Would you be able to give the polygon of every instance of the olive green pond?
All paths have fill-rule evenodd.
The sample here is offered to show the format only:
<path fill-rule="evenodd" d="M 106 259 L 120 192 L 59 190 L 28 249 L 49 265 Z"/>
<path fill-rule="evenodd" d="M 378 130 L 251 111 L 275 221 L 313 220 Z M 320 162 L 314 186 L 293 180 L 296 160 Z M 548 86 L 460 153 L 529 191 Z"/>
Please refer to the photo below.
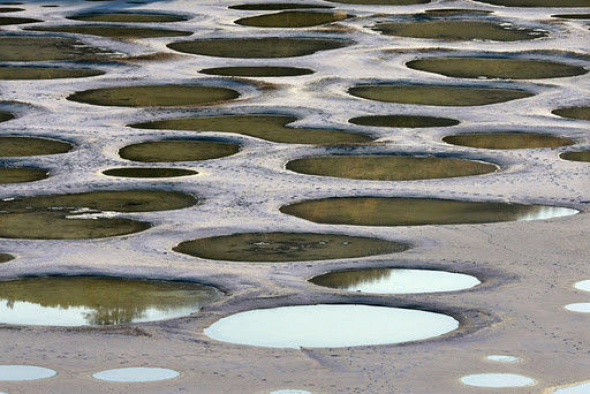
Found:
<path fill-rule="evenodd" d="M 125 167 L 121 168 L 116 168 L 103 171 L 103 174 L 110 176 L 130 178 L 164 178 L 188 176 L 198 174 L 197 171 L 179 168 L 144 167 Z"/>
<path fill-rule="evenodd" d="M 98 48 L 87 46 L 80 41 L 72 38 L 56 37 L 24 36 L 4 36 L 0 38 L 0 61 L 57 61 L 61 60 L 88 61 L 94 61 L 107 60 L 114 54 Z"/>
<path fill-rule="evenodd" d="M 46 155 L 66 153 L 73 149 L 73 145 L 65 142 L 43 138 L 31 137 L 0 137 L 0 158 L 13 157 L 22 157 L 42 155 Z"/>
<path fill-rule="evenodd" d="M 247 17 L 236 20 L 235 23 L 241 25 L 266 28 L 286 28 L 307 27 L 320 25 L 340 21 L 349 17 L 345 12 L 324 12 L 302 11 L 285 11 L 278 13 Z"/>
<path fill-rule="evenodd" d="M 415 115 L 368 115 L 349 119 L 349 122 L 358 125 L 376 127 L 403 128 L 414 128 L 447 127 L 458 125 L 460 122 L 457 120 L 446 118 Z"/>
<path fill-rule="evenodd" d="M 580 120 L 590 121 L 590 106 L 580 106 L 578 107 L 560 108 L 552 111 L 553 114 L 567 118 L 573 119 Z"/>
<path fill-rule="evenodd" d="M 105 71 L 91 69 L 79 68 L 64 68 L 42 67 L 0 67 L 0 80 L 24 80 L 47 79 L 78 78 L 91 77 L 105 74 Z"/>
<path fill-rule="evenodd" d="M 556 147 L 572 145 L 576 142 L 568 138 L 543 134 L 511 132 L 506 132 L 502 133 L 492 133 L 462 134 L 443 137 L 443 141 L 455 145 L 472 147 L 476 148 L 504 150 L 516 149 L 556 148 Z"/>
<path fill-rule="evenodd" d="M 36 181 L 48 178 L 48 171 L 43 169 L 26 167 L 0 167 L 0 184 L 23 183 Z"/>
<path fill-rule="evenodd" d="M 200 140 L 180 139 L 176 140 L 172 140 L 151 141 L 129 145 L 121 149 L 119 153 L 122 158 L 129 160 L 141 162 L 168 162 L 191 161 L 198 161 L 214 159 L 230 156 L 239 152 L 241 148 L 239 144 L 202 139 Z"/>
<path fill-rule="evenodd" d="M 282 77 L 299 76 L 313 74 L 315 71 L 304 68 L 286 67 L 270 66 L 237 66 L 233 67 L 223 67 L 203 69 L 198 72 L 209 75 L 245 77 Z"/>
<path fill-rule="evenodd" d="M 126 23 L 162 23 L 186 21 L 188 18 L 182 16 L 165 14 L 137 13 L 87 13 L 89 14 L 84 14 L 69 16 L 67 19 L 90 22 L 103 22 Z"/>
<path fill-rule="evenodd" d="M 571 161 L 586 162 L 590 162 L 590 151 L 576 151 L 574 152 L 566 152 L 561 154 L 560 157 L 565 160 Z"/>
<path fill-rule="evenodd" d="M 97 36 L 110 38 L 131 39 L 166 37 L 176 37 L 192 35 L 194 32 L 154 28 L 129 27 L 125 26 L 89 24 L 90 25 L 84 25 L 77 24 L 75 25 L 48 26 L 42 26 L 29 29 L 29 30 L 50 32 L 71 33 Z"/>
<path fill-rule="evenodd" d="M 243 4 L 227 7 L 231 9 L 253 11 L 274 11 L 294 9 L 327 9 L 334 8 L 333 6 L 314 4 L 292 3 L 257 3 L 253 4 Z"/>

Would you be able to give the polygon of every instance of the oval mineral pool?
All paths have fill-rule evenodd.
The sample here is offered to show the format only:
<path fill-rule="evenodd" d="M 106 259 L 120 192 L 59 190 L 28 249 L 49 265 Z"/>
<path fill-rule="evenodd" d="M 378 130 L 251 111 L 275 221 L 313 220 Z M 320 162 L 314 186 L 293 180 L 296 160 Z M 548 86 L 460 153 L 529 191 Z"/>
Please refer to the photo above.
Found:
<path fill-rule="evenodd" d="M 368 115 L 349 119 L 349 122 L 358 125 L 374 127 L 403 128 L 430 128 L 449 127 L 457 125 L 461 122 L 457 120 L 448 118 L 435 117 L 416 115 Z"/>
<path fill-rule="evenodd" d="M 348 14 L 344 12 L 316 11 L 284 11 L 274 14 L 269 14 L 247 17 L 236 20 L 235 23 L 240 25 L 267 28 L 289 28 L 308 27 L 326 24 L 344 20 L 348 18 Z"/>
<path fill-rule="evenodd" d="M 486 357 L 486 360 L 499 363 L 503 363 L 512 364 L 520 362 L 522 360 L 518 357 L 505 355 L 490 355 Z"/>
<path fill-rule="evenodd" d="M 346 4 L 372 5 L 396 6 L 409 5 L 413 5 L 430 3 L 433 0 L 328 0 L 331 1 Z"/>
<path fill-rule="evenodd" d="M 309 281 L 320 286 L 356 292 L 380 294 L 406 294 L 425 293 L 457 291 L 472 288 L 482 283 L 476 277 L 465 274 L 432 270 L 390 268 L 370 269 L 339 271 L 324 274 L 313 278 Z"/>
<path fill-rule="evenodd" d="M 129 368 L 126 368 L 107 370 L 92 374 L 95 379 L 114 382 L 134 383 L 149 382 L 173 379 L 181 375 L 179 372 L 170 369 L 147 367 L 133 367 Z"/>
<path fill-rule="evenodd" d="M 576 289 L 588 292 L 590 292 L 590 280 L 583 280 L 585 281 L 580 281 L 575 283 L 574 286 Z"/>
<path fill-rule="evenodd" d="M 590 106 L 580 106 L 576 107 L 560 108 L 552 111 L 553 114 L 567 118 L 579 120 L 590 121 Z"/>
<path fill-rule="evenodd" d="M 96 61 L 107 60 L 112 53 L 104 50 L 86 45 L 80 41 L 72 38 L 60 37 L 24 36 L 4 36 L 0 38 L 0 61 L 57 61 L 61 60 L 90 61 Z"/>
<path fill-rule="evenodd" d="M 194 32 L 176 30 L 142 27 L 130 27 L 122 25 L 96 24 L 77 24 L 75 25 L 45 26 L 36 27 L 27 30 L 50 32 L 69 33 L 98 36 L 101 37 L 121 39 L 132 39 L 153 38 L 190 36 Z"/>
<path fill-rule="evenodd" d="M 563 8 L 565 7 L 570 8 L 576 8 L 589 7 L 588 0 L 561 0 L 556 3 L 555 0 L 477 0 L 484 3 L 486 3 L 500 6 L 511 7 L 543 7 L 556 8 L 554 7 Z"/>
<path fill-rule="evenodd" d="M 313 394 L 310 392 L 305 390 L 293 389 L 284 389 L 280 390 L 276 390 L 269 393 L 270 394 Z"/>
<path fill-rule="evenodd" d="M 0 26 L 8 25 L 25 24 L 43 22 L 40 20 L 30 18 L 12 17 L 0 17 Z"/>
<path fill-rule="evenodd" d="M 522 375 L 506 373 L 484 373 L 480 374 L 477 374 L 465 376 L 461 378 L 461 382 L 466 385 L 477 387 L 500 388 L 522 387 L 535 385 L 536 381 L 533 379 Z"/>
<path fill-rule="evenodd" d="M 43 169 L 28 167 L 0 167 L 0 184 L 4 184 L 21 183 L 38 181 L 44 179 L 48 178 L 48 171 Z"/>
<path fill-rule="evenodd" d="M 198 161 L 216 159 L 230 156 L 239 152 L 242 147 L 238 144 L 203 139 L 199 140 L 181 139 L 183 140 L 171 140 L 151 141 L 125 146 L 119 152 L 120 156 L 125 159 L 142 162 L 169 162 Z"/>
<path fill-rule="evenodd" d="M 128 13 L 122 12 L 120 13 L 89 13 L 70 16 L 66 19 L 90 22 L 139 23 L 164 23 L 186 21 L 188 18 L 182 16 L 166 14 L 146 13 Z"/>
<path fill-rule="evenodd" d="M 578 151 L 574 152 L 565 152 L 561 154 L 560 153 L 560 158 L 564 159 L 564 160 L 580 162 L 590 162 L 590 151 Z"/>
<path fill-rule="evenodd" d="M 110 176 L 130 178 L 157 178 L 180 177 L 189 176 L 198 174 L 197 171 L 179 168 L 144 167 L 125 167 L 123 168 L 116 168 L 103 171 L 103 174 Z"/>
<path fill-rule="evenodd" d="M 581 20 L 590 19 L 590 14 L 559 14 L 555 15 L 551 15 L 552 17 L 557 18 L 568 19 Z"/>
<path fill-rule="evenodd" d="M 319 304 L 317 305 L 291 306 L 242 312 L 219 320 L 204 331 L 206 335 L 215 340 L 245 345 L 278 348 L 329 348 L 391 344 L 422 340 L 437 337 L 455 330 L 460 326 L 457 320 L 444 314 L 409 309 L 351 304 Z"/>
<path fill-rule="evenodd" d="M 565 137 L 555 136 L 548 134 L 525 133 L 519 132 L 500 132 L 498 133 L 460 134 L 447 136 L 442 139 L 445 142 L 453 145 L 464 146 L 475 148 L 500 150 L 523 149 L 557 148 L 557 147 L 573 145 L 575 141 Z"/>
<path fill-rule="evenodd" d="M 0 80 L 27 80 L 50 79 L 81 78 L 97 76 L 106 74 L 105 72 L 100 70 L 81 68 L 66 68 L 44 67 L 0 67 Z"/>
<path fill-rule="evenodd" d="M 572 312 L 583 313 L 590 313 L 590 303 L 572 303 L 574 304 L 569 304 L 565 306 L 565 309 Z"/>
<path fill-rule="evenodd" d="M 23 381 L 45 379 L 50 378 L 57 375 L 57 372 L 51 369 L 36 366 L 26 365 L 0 365 L 0 381 Z"/>
<path fill-rule="evenodd" d="M 186 316 L 199 311 L 202 307 L 221 297 L 221 292 L 213 287 L 191 282 L 142 280 L 90 277 L 46 277 L 14 280 L 0 282 L 0 323 L 20 325 L 70 326 L 101 325 L 116 325 L 166 320 Z"/>
<path fill-rule="evenodd" d="M 246 77 L 287 77 L 307 75 L 313 74 L 314 70 L 303 68 L 270 66 L 269 66 L 238 66 L 234 67 L 223 67 L 203 69 L 198 72 L 209 75 L 227 76 Z"/>
<path fill-rule="evenodd" d="M 4 158 L 33 156 L 59 154 L 66 153 L 73 149 L 73 145 L 69 143 L 50 139 L 33 137 L 0 137 L 0 157 Z"/>
<path fill-rule="evenodd" d="M 231 9 L 253 11 L 274 11 L 294 9 L 330 9 L 335 7 L 321 4 L 291 3 L 254 3 L 252 4 L 246 4 L 236 5 L 227 7 Z"/>
<path fill-rule="evenodd" d="M 586 394 L 590 393 L 590 382 L 583 382 L 566 387 L 555 389 L 552 394 Z"/>
<path fill-rule="evenodd" d="M 0 122 L 5 122 L 14 119 L 15 117 L 13 114 L 5 112 L 1 112 L 0 110 Z"/>
<path fill-rule="evenodd" d="M 14 258 L 13 256 L 5 253 L 0 253 L 0 263 L 4 263 L 13 260 Z"/>

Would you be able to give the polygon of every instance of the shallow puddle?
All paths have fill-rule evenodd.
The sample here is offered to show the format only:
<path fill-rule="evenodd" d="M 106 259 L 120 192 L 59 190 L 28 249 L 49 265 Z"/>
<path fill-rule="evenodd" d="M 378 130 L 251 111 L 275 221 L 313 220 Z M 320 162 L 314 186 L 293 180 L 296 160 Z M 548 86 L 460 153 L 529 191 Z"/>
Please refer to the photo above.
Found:
<path fill-rule="evenodd" d="M 0 282 L 0 322 L 4 324 L 62 326 L 103 325 L 114 325 L 158 321 L 187 316 L 198 311 L 204 306 L 216 300 L 221 296 L 221 292 L 213 287 L 191 282 L 119 279 L 115 278 L 81 277 L 47 277 L 22 279 Z"/>
<path fill-rule="evenodd" d="M 496 23 L 472 21 L 455 21 L 445 20 L 443 21 L 411 22 L 389 22 L 376 24 L 374 29 L 386 35 L 415 38 L 446 40 L 477 40 L 510 41 L 529 40 L 546 36 L 547 32 L 542 32 L 531 29 L 504 26 Z"/>
<path fill-rule="evenodd" d="M 566 309 L 573 312 L 582 313 L 590 313 L 590 303 L 572 303 L 574 304 L 569 304 L 565 306 L 565 310 Z"/>
<path fill-rule="evenodd" d="M 555 394 L 586 394 L 590 393 L 590 382 L 586 382 L 584 383 L 574 384 L 574 385 L 562 388 L 556 389 L 552 392 Z"/>
<path fill-rule="evenodd" d="M 50 32 L 69 33 L 89 35 L 111 38 L 130 39 L 154 38 L 163 37 L 174 37 L 189 36 L 194 32 L 154 28 L 145 28 L 121 26 L 92 24 L 86 25 L 77 24 L 75 25 L 47 26 L 41 26 L 29 30 Z"/>
<path fill-rule="evenodd" d="M 220 87 L 196 85 L 141 85 L 139 86 L 128 86 L 88 90 L 74 93 L 67 98 L 70 100 L 94 105 L 111 106 L 133 107 L 142 106 L 163 107 L 174 106 L 193 106 L 217 103 L 229 100 L 233 100 L 240 97 L 240 93 L 234 90 Z"/>
<path fill-rule="evenodd" d="M 368 135 L 336 130 L 293 127 L 287 127 L 291 123 L 298 121 L 297 117 L 289 115 L 257 114 L 247 114 L 245 115 L 228 115 L 173 119 L 136 124 L 131 125 L 131 127 L 149 129 L 185 130 L 196 131 L 208 131 L 241 134 L 274 142 L 304 144 L 341 144 L 369 142 L 374 139 Z"/>
<path fill-rule="evenodd" d="M 169 369 L 145 367 L 130 368 L 114 369 L 99 372 L 92 375 L 95 379 L 107 381 L 131 383 L 138 382 L 149 382 L 173 379 L 181 375 L 179 372 Z"/>
<path fill-rule="evenodd" d="M 77 239 L 96 238 L 125 235 L 145 230 L 151 227 L 149 223 L 134 220 L 113 217 L 118 213 L 151 212 L 181 209 L 195 205 L 198 199 L 191 195 L 173 191 L 145 190 L 97 191 L 77 194 L 49 195 L 19 198 L 0 201 L 0 238 L 47 239 Z"/>
<path fill-rule="evenodd" d="M 0 381 L 25 381 L 43 379 L 51 378 L 57 375 L 56 371 L 46 368 L 28 365 L 0 365 Z"/>
<path fill-rule="evenodd" d="M 477 387 L 499 388 L 522 387 L 536 385 L 536 380 L 522 375 L 506 373 L 483 373 L 481 374 L 477 374 L 465 376 L 461 378 L 461 382 L 466 385 Z"/>
<path fill-rule="evenodd" d="M 576 283 L 575 283 L 574 287 L 579 290 L 590 292 L 590 280 L 583 280 L 585 281 L 580 281 Z"/>
<path fill-rule="evenodd" d="M 559 14 L 555 15 L 552 15 L 552 17 L 566 19 L 590 19 L 590 14 Z"/>
<path fill-rule="evenodd" d="M 358 125 L 376 127 L 403 128 L 421 128 L 448 127 L 458 125 L 460 121 L 448 118 L 435 117 L 416 115 L 368 115 L 349 119 L 349 122 Z"/>
<path fill-rule="evenodd" d="M 245 77 L 282 77 L 299 76 L 313 74 L 315 71 L 306 68 L 284 67 L 262 66 L 239 66 L 235 67 L 223 67 L 203 69 L 198 72 L 209 75 Z"/>
<path fill-rule="evenodd" d="M 48 171 L 43 169 L 27 167 L 0 167 L 0 184 L 22 183 L 29 182 L 37 181 L 48 178 Z"/>
<path fill-rule="evenodd" d="M 71 144 L 60 141 L 42 138 L 32 137 L 0 137 L 0 158 L 15 157 L 22 157 L 42 155 L 60 154 L 69 152 L 75 147 Z"/>
<path fill-rule="evenodd" d="M 214 141 L 212 140 L 200 140 L 180 139 L 178 140 L 166 140 L 145 142 L 126 146 L 119 151 L 121 157 L 128 160 L 143 162 L 169 162 L 192 161 L 198 161 L 215 159 L 230 156 L 239 152 L 241 148 L 238 144 Z"/>
<path fill-rule="evenodd" d="M 314 277 L 309 281 L 319 286 L 356 292 L 379 294 L 410 294 L 423 293 L 446 292 L 468 289 L 476 286 L 481 283 L 475 276 L 457 273 L 433 270 L 390 268 L 378 268 L 374 269 L 350 270 L 333 272 Z"/>
<path fill-rule="evenodd" d="M 118 168 L 106 170 L 102 173 L 109 176 L 132 178 L 157 178 L 180 177 L 198 174 L 198 172 L 196 171 L 178 168 L 144 167 L 125 167 L 123 168 Z"/>
<path fill-rule="evenodd" d="M 310 55 L 320 51 L 342 48 L 353 44 L 351 40 L 337 39 L 301 38 L 218 38 L 216 39 L 200 39 L 189 41 L 176 42 L 168 45 L 168 47 L 179 52 L 217 57 L 234 58 L 283 58 Z"/>
<path fill-rule="evenodd" d="M 46 79 L 78 78 L 91 77 L 105 74 L 104 71 L 92 69 L 74 68 L 63 68 L 41 67 L 0 67 L 0 80 L 23 80 Z"/>
<path fill-rule="evenodd" d="M 513 7 L 548 7 L 553 8 L 557 7 L 561 8 L 566 7 L 589 7 L 588 0 L 560 0 L 557 4 L 555 0 L 477 0 L 484 3 L 486 3 L 500 6 Z"/>
<path fill-rule="evenodd" d="M 372 85 L 359 85 L 349 89 L 349 93 L 354 96 L 366 99 L 404 104 L 439 106 L 479 106 L 500 103 L 534 96 L 534 93 L 521 90 L 493 88 L 487 88 L 465 87 L 449 85 L 421 85 L 387 84 L 374 84 Z"/>
<path fill-rule="evenodd" d="M 57 37 L 23 36 L 4 36 L 0 38 L 0 61 L 57 61 L 62 60 L 93 61 L 108 60 L 112 53 L 98 48 L 88 46 L 73 38 Z"/>
<path fill-rule="evenodd" d="M 346 198 L 330 198 L 305 201 L 281 207 L 280 211 L 284 213 L 317 223 L 368 226 L 407 226 L 461 224 L 474 224 L 513 221 L 543 220 L 576 214 L 577 210 L 561 207 L 504 203 L 478 202 L 424 198 L 348 197 Z"/>
<path fill-rule="evenodd" d="M 522 360 L 518 357 L 505 355 L 491 355 L 486 357 L 486 360 L 499 363 L 505 363 L 512 364 L 520 362 Z"/>
<path fill-rule="evenodd" d="M 257 3 L 253 4 L 248 4 L 234 5 L 227 8 L 239 10 L 258 11 L 274 11 L 294 9 L 328 9 L 335 8 L 332 6 L 316 4 L 292 3 Z"/>
<path fill-rule="evenodd" d="M 42 22 L 39 20 L 30 18 L 12 17 L 0 17 L 0 26 L 5 25 L 25 24 Z"/>
<path fill-rule="evenodd" d="M 588 71 L 583 67 L 548 61 L 512 59 L 482 58 L 429 58 L 410 61 L 405 65 L 409 68 L 459 78 L 481 78 L 520 79 L 538 79 L 568 77 L 586 74 Z"/>
<path fill-rule="evenodd" d="M 4 253 L 0 253 L 0 263 L 4 263 L 10 261 L 14 259 L 14 257 L 8 254 Z"/>
<path fill-rule="evenodd" d="M 88 14 L 81 14 L 68 17 L 67 19 L 90 22 L 103 22 L 126 23 L 162 23 L 186 21 L 188 18 L 182 16 L 165 14 L 135 13 L 90 13 Z"/>
<path fill-rule="evenodd" d="M 404 243 L 387 241 L 382 239 L 336 234 L 304 233 L 289 233 L 275 232 L 273 233 L 249 233 L 225 235 L 199 239 L 183 242 L 174 248 L 174 251 L 205 259 L 244 262 L 282 262 L 366 257 L 369 256 L 402 252 L 409 249 L 410 245 Z"/>
<path fill-rule="evenodd" d="M 222 319 L 205 329 L 205 334 L 211 338 L 220 341 L 253 346 L 281 348 L 329 348 L 391 344 L 422 340 L 439 336 L 455 330 L 459 327 L 458 321 L 451 317 L 443 314 L 417 310 L 353 304 L 320 304 L 316 305 L 294 306 L 255 310 L 238 313 Z"/>
<path fill-rule="evenodd" d="M 562 108 L 552 111 L 553 114 L 567 118 L 573 119 L 580 120 L 590 121 L 590 106 L 579 106 L 581 107 L 576 107 Z"/>
<path fill-rule="evenodd" d="M 302 11 L 285 11 L 279 13 L 254 16 L 242 18 L 235 21 L 236 24 L 248 26 L 267 28 L 287 28 L 308 27 L 331 23 L 343 20 L 349 17 L 345 12 L 324 12 Z"/>
<path fill-rule="evenodd" d="M 576 142 L 568 138 L 542 134 L 509 132 L 507 133 L 493 133 L 465 134 L 453 135 L 444 137 L 443 141 L 450 144 L 469 147 L 485 149 L 507 150 L 514 149 L 528 149 L 553 148 L 571 145 Z"/>
<path fill-rule="evenodd" d="M 492 164 L 465 159 L 384 155 L 374 155 L 368 156 L 352 155 L 350 156 L 332 156 L 298 159 L 288 162 L 286 168 L 293 171 L 304 174 L 363 180 L 388 181 L 405 181 L 456 177 L 487 174 L 497 171 L 498 167 Z"/>

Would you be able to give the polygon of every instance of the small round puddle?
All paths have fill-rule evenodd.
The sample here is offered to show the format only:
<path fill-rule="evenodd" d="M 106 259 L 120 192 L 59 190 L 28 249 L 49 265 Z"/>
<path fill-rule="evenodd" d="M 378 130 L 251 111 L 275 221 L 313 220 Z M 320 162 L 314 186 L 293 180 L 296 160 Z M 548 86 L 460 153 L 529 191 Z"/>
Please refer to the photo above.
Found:
<path fill-rule="evenodd" d="M 36 366 L 26 365 L 0 365 L 0 381 L 24 381 L 44 379 L 50 378 L 56 376 L 57 372 L 51 369 Z"/>
<path fill-rule="evenodd" d="M 205 329 L 204 333 L 211 338 L 220 341 L 253 346 L 279 348 L 331 348 L 393 344 L 434 338 L 453 331 L 459 327 L 458 321 L 451 317 L 443 314 L 410 309 L 352 304 L 319 304 L 317 305 L 293 306 L 255 310 L 238 313 L 222 319 Z"/>
<path fill-rule="evenodd" d="M 209 131 L 241 134 L 274 142 L 304 144 L 326 144 L 361 143 L 370 141 L 374 138 L 367 135 L 337 130 L 294 127 L 288 127 L 289 124 L 299 120 L 295 117 L 287 115 L 253 114 L 231 115 L 209 116 L 194 118 L 185 118 L 165 120 L 130 125 L 131 127 L 147 129 L 187 130 L 194 131 Z"/>
<path fill-rule="evenodd" d="M 349 122 L 358 125 L 376 127 L 401 128 L 424 128 L 447 127 L 458 125 L 460 123 L 458 120 L 447 118 L 435 117 L 416 115 L 368 115 L 349 119 Z"/>
<path fill-rule="evenodd" d="M 588 0 L 561 0 L 557 3 L 553 0 L 477 0 L 484 3 L 486 3 L 500 6 L 513 7 L 544 7 L 553 8 L 557 7 L 562 8 L 566 7 L 569 8 L 580 8 L 589 7 Z"/>
<path fill-rule="evenodd" d="M 500 388 L 522 387 L 535 385 L 536 381 L 533 379 L 522 375 L 506 373 L 483 373 L 481 374 L 468 375 L 461 378 L 461 382 L 466 385 L 477 387 Z"/>
<path fill-rule="evenodd" d="M 4 324 L 60 326 L 115 325 L 158 321 L 187 316 L 198 311 L 204 306 L 220 298 L 221 292 L 213 287 L 191 282 L 146 280 L 88 277 L 47 277 L 23 279 L 0 282 L 0 322 Z"/>
<path fill-rule="evenodd" d="M 442 21 L 414 22 L 394 22 L 380 23 L 374 26 L 374 30 L 379 31 L 385 35 L 414 38 L 446 40 L 480 40 L 503 41 L 511 41 L 528 40 L 545 37 L 548 33 L 530 29 L 507 26 L 497 23 L 470 21 L 454 21 L 444 20 Z"/>
<path fill-rule="evenodd" d="M 590 313 L 590 303 L 572 303 L 574 304 L 569 304 L 564 307 L 569 311 L 580 313 Z"/>
<path fill-rule="evenodd" d="M 235 23 L 240 25 L 267 28 L 286 28 L 309 27 L 331 23 L 343 20 L 349 17 L 345 12 L 334 12 L 294 11 L 286 11 L 278 13 L 247 17 L 236 20 Z"/>
<path fill-rule="evenodd" d="M 582 19 L 582 20 L 586 19 L 590 19 L 590 14 L 559 14 L 555 15 L 553 15 L 551 16 L 555 18 L 570 19 Z"/>
<path fill-rule="evenodd" d="M 574 284 L 574 286 L 576 289 L 588 292 L 590 292 L 590 280 L 583 280 L 585 281 L 580 281 Z"/>
<path fill-rule="evenodd" d="M 170 369 L 147 367 L 130 367 L 132 368 L 127 368 L 107 370 L 92 374 L 95 379 L 114 382 L 136 383 L 157 381 L 173 379 L 181 375 L 179 372 Z"/>
<path fill-rule="evenodd" d="M 534 93 L 526 91 L 511 89 L 464 87 L 448 85 L 415 85 L 393 84 L 369 84 L 367 85 L 359 85 L 349 89 L 349 93 L 354 96 L 366 99 L 393 103 L 436 106 L 480 106 L 506 102 L 518 99 L 528 98 L 534 96 Z"/>
<path fill-rule="evenodd" d="M 179 52 L 217 57 L 234 58 L 283 58 L 310 55 L 320 51 L 331 50 L 345 47 L 354 43 L 350 40 L 338 39 L 298 38 L 217 38 L 215 39 L 200 39 L 189 41 L 184 41 L 168 44 L 169 48 Z"/>
<path fill-rule="evenodd" d="M 590 382 L 583 382 L 585 383 L 580 383 L 570 386 L 562 388 L 555 389 L 552 394 L 588 394 L 590 391 Z"/>
<path fill-rule="evenodd" d="M 61 60 L 92 61 L 108 60 L 108 58 L 112 53 L 97 48 L 91 47 L 73 38 L 57 37 L 23 36 L 4 36 L 0 38 L 0 61 L 57 61 Z"/>
<path fill-rule="evenodd" d="M 559 116 L 572 119 L 590 121 L 590 106 L 581 106 L 577 107 L 573 107 L 556 109 L 552 113 Z"/>
<path fill-rule="evenodd" d="M 104 71 L 92 69 L 74 68 L 62 68 L 40 67 L 0 67 L 0 80 L 25 80 L 48 79 L 79 78 L 90 77 L 104 75 Z"/>
<path fill-rule="evenodd" d="M 406 243 L 387 241 L 382 239 L 336 234 L 304 233 L 276 233 L 249 233 L 225 235 L 199 239 L 183 242 L 176 246 L 173 250 L 177 252 L 206 259 L 242 262 L 283 262 L 351 258 L 356 258 L 407 251 L 410 246 Z"/>
<path fill-rule="evenodd" d="M 287 163 L 286 168 L 292 171 L 302 174 L 343 178 L 361 180 L 390 181 L 405 181 L 447 178 L 487 174 L 497 171 L 498 167 L 494 165 L 476 161 L 463 159 L 427 157 L 377 155 L 332 156 L 297 159 Z"/>
<path fill-rule="evenodd" d="M 73 149 L 73 145 L 68 143 L 49 139 L 33 137 L 0 137 L 0 157 L 4 158 L 9 157 L 22 157 L 42 155 L 47 155 L 67 153 Z"/>
<path fill-rule="evenodd" d="M 77 24 L 75 25 L 47 26 L 42 26 L 29 29 L 29 30 L 49 32 L 69 33 L 98 36 L 109 38 L 134 39 L 189 36 L 194 32 L 154 28 L 129 27 L 125 26 L 91 24 L 87 25 Z"/>
<path fill-rule="evenodd" d="M 103 22 L 126 23 L 162 23 L 186 21 L 188 18 L 182 16 L 165 14 L 135 13 L 90 13 L 88 14 L 84 14 L 69 16 L 67 19 L 90 22 Z"/>
<path fill-rule="evenodd" d="M 556 78 L 576 76 L 585 74 L 589 71 L 582 67 L 549 61 L 514 59 L 480 58 L 431 58 L 414 60 L 405 64 L 408 68 L 444 75 L 449 77 L 464 78 L 481 78 L 520 79 L 533 79 Z"/>
<path fill-rule="evenodd" d="M 0 167 L 0 184 L 4 184 L 21 183 L 38 181 L 44 179 L 48 178 L 48 171 L 43 169 L 28 167 Z"/>
<path fill-rule="evenodd" d="M 203 69 L 198 72 L 209 75 L 245 77 L 286 77 L 307 75 L 314 74 L 313 70 L 304 68 L 286 67 L 260 66 L 239 66 L 235 67 L 223 67 Z"/>
<path fill-rule="evenodd" d="M 509 132 L 507 133 L 491 133 L 465 134 L 453 135 L 444 137 L 443 141 L 450 144 L 475 148 L 500 150 L 552 148 L 571 145 L 576 142 L 568 138 L 542 134 Z"/>
<path fill-rule="evenodd" d="M 69 96 L 68 100 L 95 105 L 110 106 L 134 107 L 143 106 L 153 107 L 184 106 L 194 106 L 218 103 L 224 101 L 237 99 L 241 94 L 234 90 L 220 87 L 196 85 L 142 85 L 140 86 L 129 86 L 110 88 L 95 89 L 77 92 Z"/>
<path fill-rule="evenodd" d="M 512 364 L 520 362 L 522 360 L 518 357 L 505 355 L 490 355 L 486 357 L 486 360 L 499 363 L 505 363 Z"/>
<path fill-rule="evenodd" d="M 116 168 L 103 171 L 103 174 L 110 176 L 130 178 L 157 178 L 180 177 L 198 174 L 198 172 L 191 170 L 178 168 L 142 167 L 125 167 L 123 168 Z"/>
<path fill-rule="evenodd" d="M 30 18 L 12 17 L 0 17 L 0 26 L 7 25 L 25 24 L 43 22 L 40 20 Z"/>
<path fill-rule="evenodd" d="M 281 207 L 281 212 L 303 219 L 322 224 L 338 224 L 364 226 L 407 226 L 461 224 L 473 224 L 515 221 L 543 220 L 576 214 L 578 211 L 570 208 L 538 205 L 530 205 L 506 203 L 476 202 L 427 198 L 348 197 L 344 198 L 329 198 L 305 201 Z"/>
<path fill-rule="evenodd" d="M 230 156 L 240 152 L 240 145 L 232 143 L 219 142 L 210 140 L 195 140 L 183 139 L 181 140 L 166 140 L 145 142 L 126 146 L 119 151 L 121 157 L 128 160 L 143 162 L 165 162 L 198 161 L 216 159 Z"/>
<path fill-rule="evenodd" d="M 236 5 L 227 7 L 231 9 L 253 11 L 274 11 L 294 9 L 328 9 L 335 8 L 332 6 L 316 4 L 292 3 L 256 3 L 254 4 L 246 4 Z"/>
<path fill-rule="evenodd" d="M 475 287 L 481 283 L 476 277 L 464 274 L 433 270 L 389 268 L 350 270 L 333 272 L 317 276 L 311 279 L 310 282 L 320 286 L 348 291 L 378 294 L 407 294 L 426 293 L 458 291 Z"/>

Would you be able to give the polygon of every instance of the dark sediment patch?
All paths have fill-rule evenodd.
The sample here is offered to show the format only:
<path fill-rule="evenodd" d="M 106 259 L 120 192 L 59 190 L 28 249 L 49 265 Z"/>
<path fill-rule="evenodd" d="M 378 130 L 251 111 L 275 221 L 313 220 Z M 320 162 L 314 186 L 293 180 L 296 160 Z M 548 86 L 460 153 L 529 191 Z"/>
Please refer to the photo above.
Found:
<path fill-rule="evenodd" d="M 124 167 L 122 168 L 116 168 L 103 171 L 103 174 L 110 176 L 132 178 L 158 178 L 179 177 L 195 175 L 199 172 L 191 170 L 178 168 L 145 167 Z"/>
<path fill-rule="evenodd" d="M 286 67 L 272 66 L 237 66 L 233 67 L 223 67 L 203 69 L 198 72 L 209 75 L 244 77 L 282 77 L 299 76 L 313 74 L 315 71 L 304 68 Z"/>

